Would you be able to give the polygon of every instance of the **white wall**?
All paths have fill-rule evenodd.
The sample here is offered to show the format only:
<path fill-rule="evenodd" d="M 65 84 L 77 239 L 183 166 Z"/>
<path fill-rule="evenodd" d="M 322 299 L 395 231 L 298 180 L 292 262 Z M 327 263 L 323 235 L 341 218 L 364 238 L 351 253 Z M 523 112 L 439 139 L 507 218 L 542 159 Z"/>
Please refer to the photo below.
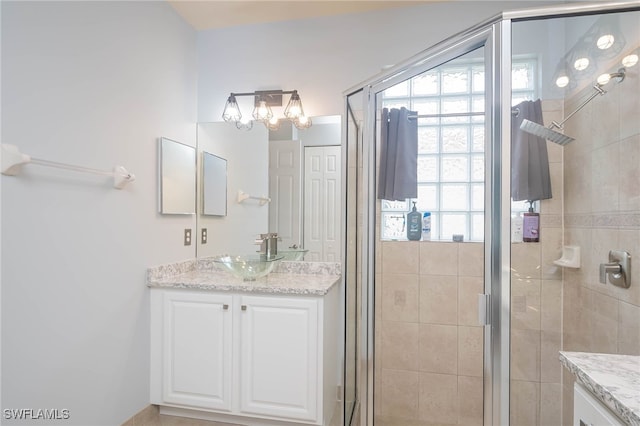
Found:
<path fill-rule="evenodd" d="M 109 168 L 119 163 L 137 175 L 136 181 L 121 191 L 112 188 L 107 178 L 29 165 L 21 176 L 2 176 L 2 408 L 53 408 L 70 410 L 71 419 L 60 423 L 80 425 L 118 425 L 149 404 L 149 304 L 145 278 L 146 267 L 194 257 L 195 247 L 182 246 L 183 228 L 195 228 L 195 216 L 160 216 L 157 211 L 156 143 L 161 135 L 194 146 L 196 137 L 196 33 L 165 2 L 2 2 L 2 142 L 14 144 L 31 156 L 97 168 Z M 39 420 L 26 423 L 49 424 Z"/>
<path fill-rule="evenodd" d="M 495 15 L 500 11 L 551 3 L 547 1 L 494 2 L 486 1 L 459 1 L 427 4 L 372 12 L 285 22 L 243 26 L 198 32 L 199 75 L 198 100 L 199 121 L 220 121 L 224 104 L 230 92 L 249 92 L 269 89 L 298 90 L 308 116 L 341 114 L 344 109 L 342 92 L 380 72 L 382 67 L 400 62 L 463 30 Z"/>

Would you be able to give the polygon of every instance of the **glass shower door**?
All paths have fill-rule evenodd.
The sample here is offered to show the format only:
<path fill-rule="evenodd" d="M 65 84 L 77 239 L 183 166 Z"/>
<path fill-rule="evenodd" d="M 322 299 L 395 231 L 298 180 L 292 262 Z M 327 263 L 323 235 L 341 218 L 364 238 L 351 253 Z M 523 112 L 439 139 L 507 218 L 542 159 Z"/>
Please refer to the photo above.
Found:
<path fill-rule="evenodd" d="M 487 109 L 485 47 L 478 47 L 379 91 L 376 96 L 376 140 L 377 164 L 390 161 L 382 153 L 390 155 L 403 147 L 381 147 L 381 131 L 388 132 L 387 141 L 392 137 L 394 125 L 382 126 L 383 111 L 406 108 L 417 126 L 416 194 L 398 199 L 376 201 L 375 278 L 374 425 L 378 426 L 417 425 L 482 425 L 484 421 L 484 355 L 485 327 L 478 319 L 478 295 L 485 293 L 485 148 L 488 132 L 485 118 Z M 422 219 L 430 217 L 430 233 L 417 241 L 409 240 L 407 218 L 414 204 Z M 377 180 L 378 187 L 385 184 Z"/>
<path fill-rule="evenodd" d="M 627 333 L 630 328 L 637 330 L 640 316 L 640 291 L 620 288 L 599 279 L 599 265 L 608 261 L 609 250 L 640 251 L 640 225 L 626 218 L 637 217 L 640 212 L 640 156 L 640 80 L 637 61 L 640 53 L 640 11 L 607 13 L 524 20 L 512 24 L 512 62 L 526 60 L 535 65 L 513 76 L 511 97 L 514 106 L 526 100 L 540 100 L 541 118 L 539 132 L 512 128 L 512 182 L 526 189 L 535 183 L 531 178 L 523 183 L 516 182 L 518 142 L 524 134 L 546 150 L 544 164 L 528 158 L 526 163 L 534 172 L 530 176 L 546 174 L 551 186 L 551 194 L 527 196 L 539 221 L 535 240 L 528 240 L 518 229 L 529 205 L 517 200 L 512 202 L 511 285 L 511 336 L 510 419 L 513 426 L 573 425 L 573 377 L 559 363 L 558 351 L 568 351 L 640 355 L 640 333 Z M 569 258 L 569 253 L 575 253 L 580 248 L 580 257 Z M 555 262 L 563 257 L 563 246 L 566 262 Z"/>

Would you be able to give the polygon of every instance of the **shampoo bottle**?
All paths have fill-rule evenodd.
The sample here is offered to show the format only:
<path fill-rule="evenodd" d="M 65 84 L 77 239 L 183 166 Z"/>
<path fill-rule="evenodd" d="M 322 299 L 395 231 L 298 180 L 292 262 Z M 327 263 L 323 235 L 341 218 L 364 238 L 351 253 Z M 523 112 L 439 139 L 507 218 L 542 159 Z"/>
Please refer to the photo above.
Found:
<path fill-rule="evenodd" d="M 411 212 L 407 214 L 407 240 L 418 241 L 421 239 L 422 225 L 422 217 L 421 213 L 417 211 L 416 206 L 416 202 L 413 202 L 413 207 Z"/>
<path fill-rule="evenodd" d="M 421 239 L 424 241 L 429 241 L 431 236 L 431 213 L 429 212 L 425 212 L 423 213 L 422 222 L 422 235 Z"/>
<path fill-rule="evenodd" d="M 523 218 L 519 211 L 516 215 L 512 215 L 511 221 L 512 229 L 512 234 L 511 243 L 519 243 L 523 242 Z"/>
<path fill-rule="evenodd" d="M 530 205 L 528 212 L 524 213 L 523 222 L 523 242 L 539 242 L 539 214 L 533 211 L 533 201 L 529 201 Z"/>

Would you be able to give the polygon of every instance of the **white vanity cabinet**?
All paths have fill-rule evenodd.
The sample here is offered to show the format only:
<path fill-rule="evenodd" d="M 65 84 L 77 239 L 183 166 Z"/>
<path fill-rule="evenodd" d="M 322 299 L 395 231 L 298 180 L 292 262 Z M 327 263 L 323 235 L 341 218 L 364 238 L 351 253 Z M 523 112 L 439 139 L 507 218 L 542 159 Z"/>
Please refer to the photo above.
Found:
<path fill-rule="evenodd" d="M 156 362 L 158 368 L 156 374 L 160 373 L 162 380 L 157 382 L 160 400 L 168 403 L 227 411 L 231 411 L 232 335 L 232 321 L 231 314 L 232 296 L 228 295 L 199 293 L 179 291 L 152 291 L 152 326 L 155 332 L 152 336 L 156 344 L 154 348 L 161 356 Z"/>
<path fill-rule="evenodd" d="M 583 386 L 578 383 L 574 383 L 574 426 L 624 426 L 624 423 L 601 402 L 594 396 Z"/>
<path fill-rule="evenodd" d="M 279 297 L 241 296 L 240 335 L 240 411 L 245 413 L 272 416 L 311 421 L 316 420 L 318 415 L 318 390 L 317 385 L 319 377 L 318 350 L 322 344 L 318 338 L 319 331 L 318 314 L 319 304 L 317 300 L 305 298 Z"/>
<path fill-rule="evenodd" d="M 338 382 L 338 291 L 336 286 L 325 295 L 261 294 L 151 288 L 151 403 L 161 405 L 161 412 L 234 423 L 263 425 L 298 424 L 328 425 L 335 405 Z M 177 414 L 171 409 L 181 409 Z"/>

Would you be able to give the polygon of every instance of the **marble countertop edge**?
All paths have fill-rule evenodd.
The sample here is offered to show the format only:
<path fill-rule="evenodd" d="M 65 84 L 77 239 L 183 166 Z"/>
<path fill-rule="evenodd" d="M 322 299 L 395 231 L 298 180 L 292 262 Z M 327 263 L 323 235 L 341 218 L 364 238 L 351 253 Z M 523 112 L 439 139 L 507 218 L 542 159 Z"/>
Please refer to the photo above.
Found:
<path fill-rule="evenodd" d="M 253 281 L 244 281 L 230 273 L 219 270 L 210 258 L 194 259 L 148 268 L 146 284 L 149 288 L 182 289 L 209 291 L 232 291 L 274 294 L 307 295 L 321 296 L 327 294 L 335 285 L 341 281 L 340 264 L 336 262 L 290 262 L 282 261 L 270 275 Z"/>
<path fill-rule="evenodd" d="M 560 351 L 559 356 L 560 362 L 576 377 L 577 381 L 583 385 L 598 399 L 620 417 L 623 421 L 632 426 L 640 426 L 640 356 Z"/>

